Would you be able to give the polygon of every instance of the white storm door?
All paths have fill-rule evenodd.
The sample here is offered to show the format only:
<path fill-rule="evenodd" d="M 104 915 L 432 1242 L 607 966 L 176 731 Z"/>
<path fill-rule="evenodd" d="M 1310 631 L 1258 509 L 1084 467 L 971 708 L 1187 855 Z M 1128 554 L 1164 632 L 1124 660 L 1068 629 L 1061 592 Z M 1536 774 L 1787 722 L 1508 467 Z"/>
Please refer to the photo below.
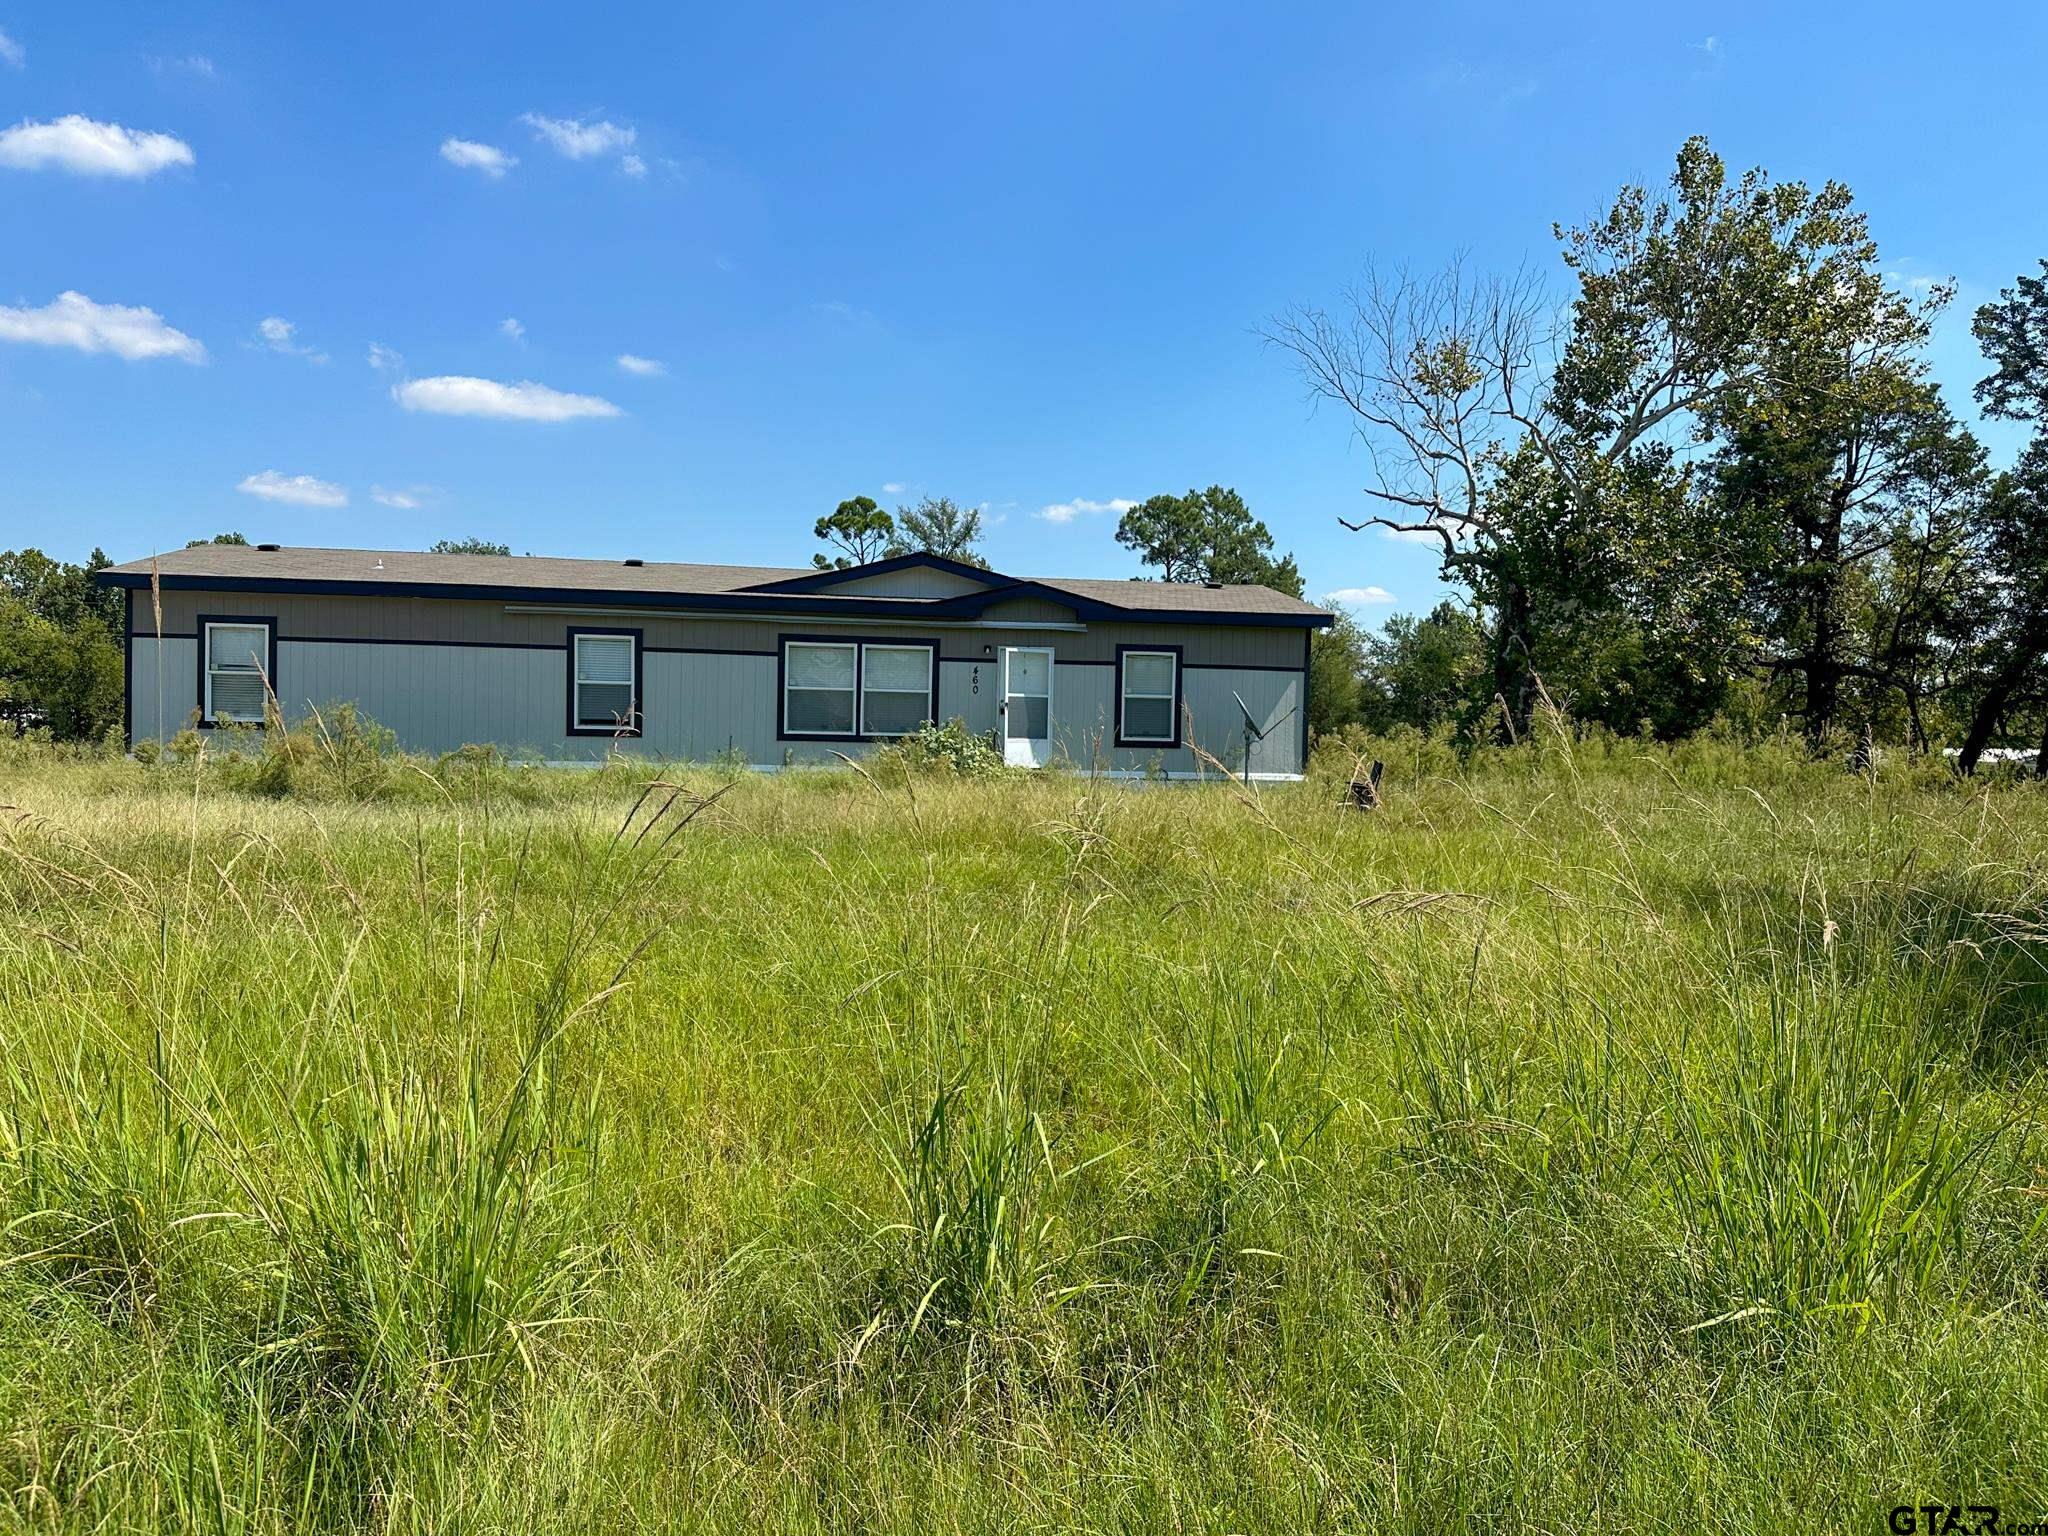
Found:
<path fill-rule="evenodd" d="M 1003 654 L 1003 729 L 1005 762 L 1012 766 L 1042 767 L 1051 759 L 1051 698 L 1054 655 L 1049 647 L 1006 647 Z"/>

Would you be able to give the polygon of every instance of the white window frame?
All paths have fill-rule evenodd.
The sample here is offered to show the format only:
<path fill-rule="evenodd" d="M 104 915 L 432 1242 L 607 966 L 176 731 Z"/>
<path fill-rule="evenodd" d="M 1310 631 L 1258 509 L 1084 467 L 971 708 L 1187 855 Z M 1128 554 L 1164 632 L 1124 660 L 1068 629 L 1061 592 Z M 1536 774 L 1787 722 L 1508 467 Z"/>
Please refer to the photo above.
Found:
<path fill-rule="evenodd" d="M 1172 746 L 1179 741 L 1180 723 L 1176 717 L 1181 684 L 1181 656 L 1176 650 L 1165 648 L 1128 647 L 1122 650 L 1118 658 L 1118 739 L 1120 743 Z M 1163 694 L 1144 692 L 1133 694 L 1128 683 L 1128 663 L 1131 657 L 1163 657 L 1173 665 L 1168 691 Z M 1169 710 L 1167 734 L 1160 736 L 1138 735 L 1127 728 L 1127 702 L 1134 697 L 1146 700 L 1166 699 Z"/>
<path fill-rule="evenodd" d="M 275 679 L 271 676 L 272 626 L 267 620 L 207 620 L 203 625 L 200 639 L 203 673 L 205 682 L 202 719 L 207 725 L 262 725 L 266 723 L 269 699 L 275 693 Z M 221 717 L 213 706 L 214 681 L 217 671 L 235 675 L 247 675 L 242 668 L 215 668 L 211 635 L 217 630 L 240 630 L 260 637 L 253 651 L 258 660 L 256 674 L 264 684 L 265 710 L 253 718 Z"/>
<path fill-rule="evenodd" d="M 641 635 L 636 631 L 614 631 L 591 630 L 574 632 L 570 637 L 569 675 L 570 693 L 569 735 L 578 736 L 640 736 L 644 725 L 644 711 L 640 693 L 641 665 Z M 629 646 L 629 712 L 626 720 L 609 719 L 599 723 L 586 723 L 580 702 L 581 690 L 586 685 L 615 687 L 619 684 L 586 680 L 580 676 L 580 651 L 585 641 L 610 642 L 626 641 Z"/>
<path fill-rule="evenodd" d="M 858 690 L 857 722 L 860 736 L 879 739 L 894 739 L 920 728 L 914 725 L 910 731 L 890 732 L 872 730 L 868 725 L 867 706 L 870 689 L 867 680 L 867 658 L 870 651 L 920 652 L 926 663 L 924 696 L 925 708 L 920 724 L 931 722 L 936 716 L 935 686 L 936 654 L 934 647 L 925 642 L 861 642 L 856 675 Z M 879 693 L 908 695 L 913 690 L 891 689 L 875 689 Z"/>
<path fill-rule="evenodd" d="M 853 641 L 787 639 L 783 641 L 780 712 L 783 738 L 857 739 L 860 734 L 862 681 L 861 642 Z M 854 671 L 851 689 L 853 696 L 850 714 L 851 728 L 845 731 L 794 730 L 789 723 L 789 700 L 793 692 L 838 694 L 849 690 L 794 685 L 789 680 L 789 654 L 797 649 L 845 650 L 853 652 Z"/>

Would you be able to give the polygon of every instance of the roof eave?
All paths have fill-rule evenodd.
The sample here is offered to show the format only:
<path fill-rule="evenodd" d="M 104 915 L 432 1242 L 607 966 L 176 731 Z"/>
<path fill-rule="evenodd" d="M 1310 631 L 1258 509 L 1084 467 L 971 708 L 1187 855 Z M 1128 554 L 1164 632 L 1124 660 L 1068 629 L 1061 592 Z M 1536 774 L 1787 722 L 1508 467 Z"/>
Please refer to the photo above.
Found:
<path fill-rule="evenodd" d="M 815 592 L 776 593 L 752 589 L 709 593 L 476 584 L 157 573 L 109 568 L 94 574 L 100 585 L 140 590 L 188 590 L 340 596 L 394 596 L 451 600 L 546 603 L 747 613 L 856 614 L 893 617 L 905 620 L 971 618 L 993 603 L 1038 595 L 1073 610 L 1079 618 L 1108 622 L 1147 622 L 1247 627 L 1323 628 L 1335 622 L 1331 615 L 1314 610 L 1291 613 L 1124 608 L 1027 581 L 939 600 L 874 597 L 839 597 L 808 605 L 802 599 L 821 597 Z"/>

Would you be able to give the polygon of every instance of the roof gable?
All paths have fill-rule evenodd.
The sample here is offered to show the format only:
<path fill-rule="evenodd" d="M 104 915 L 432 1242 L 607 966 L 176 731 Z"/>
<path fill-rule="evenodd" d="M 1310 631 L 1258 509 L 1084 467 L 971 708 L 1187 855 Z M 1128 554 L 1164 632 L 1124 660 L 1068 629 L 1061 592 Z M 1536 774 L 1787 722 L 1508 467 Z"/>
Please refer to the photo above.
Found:
<path fill-rule="evenodd" d="M 751 586 L 752 591 L 782 593 L 820 593 L 840 589 L 883 595 L 918 597 L 954 596 L 1011 584 L 1011 579 L 989 569 L 922 550 L 862 564 L 821 570 Z M 942 578 L 937 581 L 918 582 L 920 576 Z"/>

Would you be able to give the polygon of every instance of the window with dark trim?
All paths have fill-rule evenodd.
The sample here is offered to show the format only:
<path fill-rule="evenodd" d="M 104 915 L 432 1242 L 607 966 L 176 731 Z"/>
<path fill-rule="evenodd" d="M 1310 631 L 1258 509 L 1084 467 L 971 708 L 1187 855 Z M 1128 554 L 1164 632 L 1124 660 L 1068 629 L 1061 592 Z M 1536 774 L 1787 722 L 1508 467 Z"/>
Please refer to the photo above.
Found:
<path fill-rule="evenodd" d="M 1117 654 L 1119 699 L 1117 739 L 1120 746 L 1178 746 L 1180 706 L 1180 648 L 1119 646 Z"/>
<path fill-rule="evenodd" d="M 275 689 L 275 621 L 267 617 L 209 617 L 199 619 L 200 715 L 202 725 L 262 725 L 266 722 L 267 704 Z"/>
<path fill-rule="evenodd" d="M 933 718 L 933 673 L 935 664 L 933 647 L 922 644 L 875 643 L 862 645 L 861 670 L 862 692 L 861 716 L 862 734 L 869 736 L 898 736 L 917 730 Z"/>
<path fill-rule="evenodd" d="M 567 733 L 572 736 L 640 736 L 643 722 L 641 630 L 635 629 L 571 628 L 568 632 L 569 660 Z"/>
<path fill-rule="evenodd" d="M 932 642 L 891 639 L 870 640 L 830 636 L 782 636 L 779 648 L 778 708 L 779 736 L 783 739 L 856 741 L 892 738 L 914 731 L 935 718 L 936 647 Z"/>

